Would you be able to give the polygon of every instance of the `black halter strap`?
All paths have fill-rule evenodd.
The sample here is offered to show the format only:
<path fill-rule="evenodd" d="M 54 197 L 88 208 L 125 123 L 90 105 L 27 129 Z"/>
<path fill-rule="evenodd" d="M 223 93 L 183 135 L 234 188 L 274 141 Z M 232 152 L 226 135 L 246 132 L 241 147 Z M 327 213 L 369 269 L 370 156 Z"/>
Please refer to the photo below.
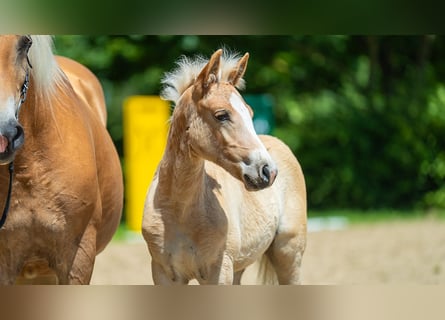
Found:
<path fill-rule="evenodd" d="M 9 172 L 9 184 L 8 191 L 5 204 L 2 215 L 0 219 L 0 230 L 6 221 L 9 211 L 11 194 L 12 192 L 12 185 L 13 179 L 14 165 L 13 161 L 11 161 L 8 168 Z M 19 110 L 26 99 L 27 93 L 29 86 L 29 67 L 26 72 L 25 78 L 24 82 L 20 91 L 20 98 L 16 113 L 16 118 L 18 119 Z M 27 56 L 27 61 L 30 68 L 32 67 Z"/>
<path fill-rule="evenodd" d="M 5 205 L 0 221 L 0 228 L 2 228 L 5 222 L 8 215 L 12 190 L 12 186 L 13 176 L 14 166 L 13 162 L 10 162 L 9 165 L 9 183 L 8 192 Z"/>
<path fill-rule="evenodd" d="M 16 117 L 18 121 L 18 116 L 20 109 L 22 105 L 25 101 L 27 96 L 27 92 L 29 88 L 29 70 L 28 68 L 25 77 L 25 79 L 20 91 L 20 98 L 18 106 L 16 112 Z M 30 63 L 28 59 L 28 64 L 31 69 L 32 67 Z"/>

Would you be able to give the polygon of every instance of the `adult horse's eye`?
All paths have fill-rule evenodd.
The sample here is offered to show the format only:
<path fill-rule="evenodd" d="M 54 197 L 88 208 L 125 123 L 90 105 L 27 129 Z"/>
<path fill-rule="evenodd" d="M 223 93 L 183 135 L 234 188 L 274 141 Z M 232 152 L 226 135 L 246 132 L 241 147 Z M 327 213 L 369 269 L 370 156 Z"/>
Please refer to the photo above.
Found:
<path fill-rule="evenodd" d="M 32 68 L 28 55 L 29 50 L 32 44 L 32 40 L 31 36 L 21 36 L 17 45 L 17 48 L 18 58 L 23 59 L 27 58 L 26 59 L 26 60 L 30 68 L 31 67 Z"/>
<path fill-rule="evenodd" d="M 27 53 L 32 44 L 32 38 L 29 36 L 21 36 L 18 43 L 18 47 L 19 51 L 21 51 Z"/>
<path fill-rule="evenodd" d="M 230 113 L 225 110 L 220 110 L 215 113 L 215 117 L 218 121 L 222 122 L 229 121 L 230 119 Z"/>

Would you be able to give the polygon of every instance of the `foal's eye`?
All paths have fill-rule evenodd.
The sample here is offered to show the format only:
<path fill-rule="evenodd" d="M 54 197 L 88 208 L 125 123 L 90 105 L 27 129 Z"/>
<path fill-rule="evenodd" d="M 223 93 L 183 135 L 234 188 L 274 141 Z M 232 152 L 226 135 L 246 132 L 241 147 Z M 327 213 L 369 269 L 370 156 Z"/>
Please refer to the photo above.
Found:
<path fill-rule="evenodd" d="M 215 113 L 215 117 L 218 121 L 222 122 L 231 120 L 230 119 L 230 115 L 229 112 L 223 110 Z"/>

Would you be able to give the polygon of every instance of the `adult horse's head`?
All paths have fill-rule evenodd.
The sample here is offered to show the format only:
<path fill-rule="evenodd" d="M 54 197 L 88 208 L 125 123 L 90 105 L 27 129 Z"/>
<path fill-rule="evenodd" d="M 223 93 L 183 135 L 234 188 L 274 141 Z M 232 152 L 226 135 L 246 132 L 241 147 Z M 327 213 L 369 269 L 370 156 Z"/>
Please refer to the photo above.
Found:
<path fill-rule="evenodd" d="M 7 36 L 0 36 L 0 165 L 7 164 L 13 160 L 16 152 L 23 144 L 24 140 L 24 132 L 22 127 L 18 121 L 18 111 L 26 96 L 29 78 L 29 67 L 28 52 L 32 42 L 31 37 L 27 36 L 9 35 Z"/>
<path fill-rule="evenodd" d="M 198 61 L 191 64 L 191 69 L 195 69 L 196 75 L 192 83 L 177 100 L 173 99 L 179 105 L 188 105 L 188 110 L 186 132 L 188 142 L 191 152 L 222 167 L 236 178 L 242 181 L 248 190 L 259 190 L 272 185 L 277 174 L 277 167 L 261 141 L 255 132 L 252 120 L 253 112 L 236 89 L 244 85 L 243 77 L 249 56 L 247 52 L 241 59 L 234 56 L 227 56 L 221 49 L 213 54 L 208 62 Z M 182 93 L 175 82 L 179 73 L 172 72 L 164 79 L 164 83 L 168 85 L 164 91 L 166 99 L 171 100 L 169 94 L 174 86 L 177 93 Z M 185 61 L 180 64 L 184 70 Z"/>

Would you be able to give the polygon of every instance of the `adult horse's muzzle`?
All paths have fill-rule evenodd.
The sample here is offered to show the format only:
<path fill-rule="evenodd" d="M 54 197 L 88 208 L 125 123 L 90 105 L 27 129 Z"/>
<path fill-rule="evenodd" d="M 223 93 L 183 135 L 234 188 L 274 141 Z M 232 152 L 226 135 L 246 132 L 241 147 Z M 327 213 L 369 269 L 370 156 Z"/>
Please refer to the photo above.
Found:
<path fill-rule="evenodd" d="M 7 124 L 0 128 L 0 165 L 7 164 L 14 160 L 15 152 L 24 144 L 24 131 L 22 126 L 15 120 L 10 120 Z"/>

